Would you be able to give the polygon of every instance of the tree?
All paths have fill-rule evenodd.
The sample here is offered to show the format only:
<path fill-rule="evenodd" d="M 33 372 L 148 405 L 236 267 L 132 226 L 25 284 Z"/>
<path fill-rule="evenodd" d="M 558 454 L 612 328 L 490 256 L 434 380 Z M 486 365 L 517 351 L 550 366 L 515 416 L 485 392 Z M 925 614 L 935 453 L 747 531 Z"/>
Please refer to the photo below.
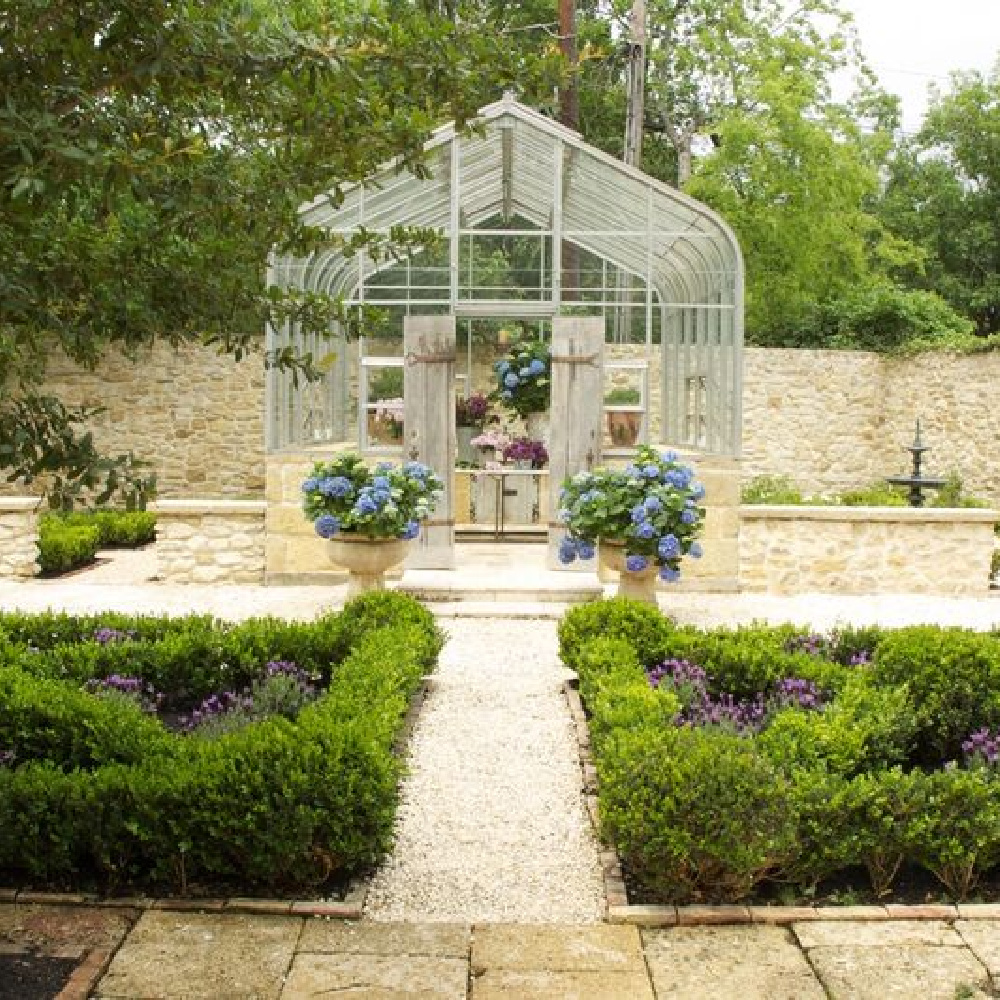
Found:
<path fill-rule="evenodd" d="M 904 144 L 890 162 L 887 184 L 876 211 L 890 231 L 920 247 L 922 256 L 899 269 L 900 278 L 913 287 L 936 291 L 958 310 L 973 319 L 980 335 L 1000 332 L 1000 62 L 989 76 L 976 72 L 954 74 L 950 93 L 934 93 L 923 127 L 911 141 Z"/>
<path fill-rule="evenodd" d="M 307 197 L 363 179 L 390 158 L 419 171 L 422 145 L 432 127 L 450 118 L 462 125 L 504 86 L 535 72 L 510 45 L 476 23 L 404 0 L 300 0 L 280 5 L 257 0 L 93 0 L 80 4 L 53 4 L 45 0 L 11 0 L 0 8 L 0 79 L 5 97 L 0 109 L 0 372 L 6 387 L 0 407 L 0 468 L 25 481 L 54 472 L 62 452 L 65 492 L 96 485 L 117 490 L 115 463 L 101 465 L 80 424 L 86 414 L 64 408 L 39 390 L 53 343 L 81 364 L 92 365 L 110 345 L 127 352 L 156 340 L 209 342 L 239 357 L 259 346 L 265 323 L 292 315 L 308 329 L 325 330 L 340 308 L 334 300 L 264 288 L 264 270 L 270 250 L 304 252 L 329 238 L 303 228 L 296 209 Z M 288 351 L 267 360 L 310 374 L 310 359 Z M 380 237 L 360 232 L 351 242 L 377 250 Z M 398 242 L 420 241 L 426 233 L 395 233 Z"/>

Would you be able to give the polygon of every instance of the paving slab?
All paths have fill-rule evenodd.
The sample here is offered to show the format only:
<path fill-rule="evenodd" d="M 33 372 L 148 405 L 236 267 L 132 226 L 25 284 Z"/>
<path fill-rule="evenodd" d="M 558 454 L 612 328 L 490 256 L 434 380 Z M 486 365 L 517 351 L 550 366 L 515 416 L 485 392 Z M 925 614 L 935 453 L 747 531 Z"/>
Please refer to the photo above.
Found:
<path fill-rule="evenodd" d="M 826 1000 L 826 993 L 814 975 L 807 960 L 787 929 L 767 925 L 682 927 L 642 931 L 646 957 L 658 1000 L 705 1000 L 709 998 L 731 998 L 741 1000 Z"/>
<path fill-rule="evenodd" d="M 415 956 L 468 959 L 471 940 L 471 925 L 465 924 L 347 922 L 339 921 L 311 920 L 306 923 L 297 948 L 298 953 L 328 953 L 391 956 Z"/>
<path fill-rule="evenodd" d="M 990 984 L 987 970 L 967 948 L 920 945 L 894 945 L 870 947 L 818 947 L 809 951 L 809 959 L 832 1000 L 947 1000 L 963 996 L 987 996 Z"/>
<path fill-rule="evenodd" d="M 100 1000 L 123 998 L 151 1000 L 178 998 L 185 1000 L 278 1000 L 304 922 L 299 918 L 245 914 L 200 914 L 165 911 L 146 911 L 119 951 L 95 992 Z"/>
<path fill-rule="evenodd" d="M 640 972 L 645 976 L 645 966 L 639 933 L 635 927 L 623 925 L 533 926 L 484 924 L 474 928 L 472 952 L 472 973 L 474 978 L 487 971 L 516 971 L 573 972 L 593 971 L 628 973 Z"/>
<path fill-rule="evenodd" d="M 364 954 L 297 954 L 280 1000 L 295 1000 L 342 995 L 357 1000 L 464 1000 L 467 994 L 468 965 L 465 959 L 413 956 L 388 956 Z"/>
<path fill-rule="evenodd" d="M 962 920 L 955 923 L 955 929 L 973 953 L 986 968 L 996 984 L 1000 987 L 1000 923 L 990 920 Z"/>
<path fill-rule="evenodd" d="M 604 970 L 569 971 L 561 970 L 525 970 L 491 969 L 473 979 L 471 1000 L 656 1000 L 647 975 L 638 971 L 617 972 Z"/>
<path fill-rule="evenodd" d="M 834 947 L 857 948 L 862 947 L 922 945 L 944 947 L 962 947 L 964 942 L 957 932 L 944 921 L 896 921 L 862 922 L 808 921 L 793 924 L 792 928 L 800 945 L 807 950 L 818 947 Z"/>

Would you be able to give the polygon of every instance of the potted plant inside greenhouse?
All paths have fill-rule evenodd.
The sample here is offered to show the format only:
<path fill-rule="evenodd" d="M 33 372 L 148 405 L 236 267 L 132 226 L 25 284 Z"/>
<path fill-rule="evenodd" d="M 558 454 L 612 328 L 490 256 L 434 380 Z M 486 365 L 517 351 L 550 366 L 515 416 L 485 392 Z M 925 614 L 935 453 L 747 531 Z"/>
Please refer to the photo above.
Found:
<path fill-rule="evenodd" d="M 317 462 L 302 485 L 304 514 L 313 524 L 317 534 L 326 541 L 331 561 L 349 571 L 348 596 L 375 589 L 384 589 L 385 572 L 403 563 L 410 542 L 419 535 L 421 522 L 429 517 L 444 488 L 441 480 L 428 466 L 412 461 L 397 465 L 381 461 L 372 470 L 358 454 L 346 453 L 329 462 Z"/>
<path fill-rule="evenodd" d="M 473 439 L 482 434 L 490 415 L 490 401 L 483 393 L 473 393 L 467 397 L 457 396 L 455 409 L 456 421 L 456 459 L 459 464 L 472 465 L 476 463 L 476 451 L 472 443 Z"/>
<path fill-rule="evenodd" d="M 501 405 L 523 419 L 529 437 L 544 441 L 547 437 L 547 419 L 550 401 L 551 357 L 549 348 L 542 340 L 522 340 L 514 342 L 505 355 L 494 364 L 497 385 L 493 395 Z"/>
<path fill-rule="evenodd" d="M 579 473 L 563 483 L 559 519 L 568 529 L 560 547 L 559 558 L 565 564 L 594 558 L 599 549 L 602 565 L 620 573 L 619 595 L 654 603 L 657 578 L 670 583 L 679 579 L 681 559 L 687 554 L 696 559 L 702 555 L 697 538 L 702 531 L 705 510 L 700 504 L 706 491 L 695 479 L 691 468 L 679 462 L 675 453 L 641 446 L 632 461 L 622 469 L 604 468 Z"/>

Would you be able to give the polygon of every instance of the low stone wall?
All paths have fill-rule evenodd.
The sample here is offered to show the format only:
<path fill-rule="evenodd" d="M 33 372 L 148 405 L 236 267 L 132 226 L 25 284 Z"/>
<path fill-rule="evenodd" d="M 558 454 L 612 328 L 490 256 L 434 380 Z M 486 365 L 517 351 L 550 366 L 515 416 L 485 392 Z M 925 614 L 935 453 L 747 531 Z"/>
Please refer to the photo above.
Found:
<path fill-rule="evenodd" d="M 783 594 L 821 592 L 848 594 L 909 593 L 955 596 L 986 596 L 989 588 L 990 559 L 995 545 L 993 526 L 1000 518 L 1000 511 L 976 509 L 767 506 L 742 506 L 739 551 L 740 584 L 743 591 Z"/>
<path fill-rule="evenodd" d="M 157 514 L 157 540 L 155 549 L 158 563 L 157 579 L 173 583 L 263 583 L 265 564 L 265 517 L 267 504 L 262 501 L 228 501 L 211 499 L 161 500 L 149 508 Z"/>
<path fill-rule="evenodd" d="M 20 578 L 37 576 L 39 570 L 38 557 L 38 519 L 41 500 L 37 497 L 0 497 L 0 578 Z"/>

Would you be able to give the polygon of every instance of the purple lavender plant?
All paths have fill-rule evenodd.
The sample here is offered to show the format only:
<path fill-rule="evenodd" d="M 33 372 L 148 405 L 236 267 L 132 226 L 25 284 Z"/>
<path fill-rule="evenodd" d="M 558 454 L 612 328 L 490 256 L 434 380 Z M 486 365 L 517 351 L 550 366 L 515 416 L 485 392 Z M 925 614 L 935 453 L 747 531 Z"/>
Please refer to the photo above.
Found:
<path fill-rule="evenodd" d="M 794 707 L 809 710 L 820 711 L 825 705 L 825 695 L 813 682 L 800 678 L 791 677 L 783 679 L 779 682 L 772 696 L 772 704 L 775 709 Z"/>
<path fill-rule="evenodd" d="M 985 727 L 971 734 L 961 745 L 965 763 L 969 766 L 996 766 L 1000 758 L 1000 732 L 994 735 Z"/>
<path fill-rule="evenodd" d="M 112 694 L 124 696 L 135 702 L 143 711 L 152 714 L 156 712 L 163 698 L 161 694 L 157 693 L 151 684 L 138 677 L 114 673 L 106 677 L 87 681 L 83 688 L 88 692 L 97 696 Z"/>
<path fill-rule="evenodd" d="M 137 634 L 131 630 L 121 630 L 111 627 L 100 627 L 93 632 L 92 640 L 103 646 L 134 640 Z"/>
<path fill-rule="evenodd" d="M 247 713 L 254 706 L 251 698 L 245 694 L 226 690 L 218 694 L 213 694 L 206 697 L 190 715 L 181 719 L 181 726 L 185 731 L 190 732 L 205 726 L 225 715 L 234 715 L 238 713 Z"/>
<path fill-rule="evenodd" d="M 793 635 L 786 641 L 785 648 L 788 653 L 803 653 L 814 656 L 827 656 L 829 652 L 829 644 L 827 638 L 818 632 L 804 635 Z"/>

